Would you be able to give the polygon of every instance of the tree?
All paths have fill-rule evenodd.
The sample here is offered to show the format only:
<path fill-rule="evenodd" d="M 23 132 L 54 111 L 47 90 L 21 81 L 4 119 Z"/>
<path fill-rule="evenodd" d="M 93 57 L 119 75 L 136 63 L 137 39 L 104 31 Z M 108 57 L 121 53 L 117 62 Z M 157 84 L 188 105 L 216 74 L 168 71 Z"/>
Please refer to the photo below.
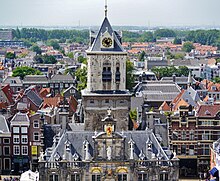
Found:
<path fill-rule="evenodd" d="M 161 37 L 176 37 L 176 33 L 172 30 L 168 29 L 159 29 L 154 32 L 154 36 L 158 38 Z"/>
<path fill-rule="evenodd" d="M 191 50 L 195 48 L 196 47 L 194 47 L 192 42 L 185 42 L 183 45 L 182 51 L 183 50 L 185 52 L 189 52 L 187 53 L 191 52 Z"/>
<path fill-rule="evenodd" d="M 146 51 L 142 51 L 139 56 L 139 61 L 144 61 L 146 53 L 144 52 Z"/>
<path fill-rule="evenodd" d="M 216 58 L 216 63 L 220 63 L 220 58 Z"/>
<path fill-rule="evenodd" d="M 220 83 L 220 77 L 216 77 L 211 80 L 215 83 Z"/>
<path fill-rule="evenodd" d="M 9 52 L 7 52 L 5 56 L 5 58 L 10 59 L 15 59 L 15 53 Z"/>
<path fill-rule="evenodd" d="M 64 75 L 65 73 L 65 75 L 69 74 L 73 76 L 75 76 L 75 71 L 72 70 L 74 69 L 68 69 L 69 68 L 65 69 Z"/>
<path fill-rule="evenodd" d="M 50 55 L 42 55 L 44 56 L 40 55 L 36 55 L 34 58 L 34 61 L 39 64 L 56 64 L 57 62 L 56 58 L 54 56 Z"/>
<path fill-rule="evenodd" d="M 12 76 L 15 77 L 20 77 L 22 79 L 27 75 L 42 75 L 42 74 L 39 70 L 26 66 L 22 66 L 24 67 L 18 67 L 13 70 L 13 72 Z"/>
<path fill-rule="evenodd" d="M 44 64 L 56 64 L 57 62 L 56 58 L 54 56 L 50 55 L 45 55 L 43 56 Z"/>
<path fill-rule="evenodd" d="M 176 38 L 178 37 L 175 38 L 173 43 L 176 44 L 182 44 L 182 42 L 181 38 Z"/>
<path fill-rule="evenodd" d="M 78 60 L 79 63 L 87 64 L 87 58 L 84 58 L 84 57 L 80 55 L 77 60 Z"/>
<path fill-rule="evenodd" d="M 83 67 L 82 69 L 80 68 L 76 70 L 75 74 L 77 81 L 78 81 L 77 86 L 78 91 L 80 91 L 86 88 L 87 86 L 87 67 Z"/>
<path fill-rule="evenodd" d="M 185 76 L 188 76 L 189 75 L 189 71 L 188 67 L 184 66 L 179 66 L 177 70 L 177 76 L 183 76 L 181 75 Z"/>
<path fill-rule="evenodd" d="M 60 45 L 59 45 L 58 41 L 54 40 L 49 40 L 47 44 L 48 46 L 52 46 L 55 50 L 59 50 L 60 49 Z"/>
<path fill-rule="evenodd" d="M 184 76 L 188 76 L 189 72 L 189 70 L 186 66 L 182 66 L 178 67 L 178 70 L 176 67 L 172 66 L 169 66 L 165 67 L 154 67 L 151 69 L 153 73 L 154 72 L 158 79 L 161 79 L 163 77 L 170 77 L 175 74 L 175 75 L 179 77 L 183 75 Z"/>
<path fill-rule="evenodd" d="M 126 63 L 126 88 L 130 90 L 132 90 L 134 83 L 135 79 L 133 74 L 134 68 L 134 67 L 133 63 L 129 60 L 127 60 Z"/>
<path fill-rule="evenodd" d="M 41 48 L 36 45 L 34 45 L 34 47 L 33 45 L 31 49 L 34 53 L 35 51 L 37 55 L 40 55 L 42 52 L 42 50 L 40 49 Z"/>
<path fill-rule="evenodd" d="M 25 53 L 22 53 L 17 57 L 20 58 L 24 58 L 29 54 Z"/>
<path fill-rule="evenodd" d="M 40 55 L 36 55 L 34 58 L 34 61 L 39 64 L 43 64 L 44 62 L 43 58 L 41 57 L 44 57 Z"/>
<path fill-rule="evenodd" d="M 129 114 L 131 119 L 131 120 L 135 120 L 136 122 L 137 118 L 137 110 L 135 109 L 133 110 L 131 110 Z"/>
<path fill-rule="evenodd" d="M 70 58 L 73 59 L 74 57 L 74 56 L 73 52 L 70 52 L 66 55 Z"/>

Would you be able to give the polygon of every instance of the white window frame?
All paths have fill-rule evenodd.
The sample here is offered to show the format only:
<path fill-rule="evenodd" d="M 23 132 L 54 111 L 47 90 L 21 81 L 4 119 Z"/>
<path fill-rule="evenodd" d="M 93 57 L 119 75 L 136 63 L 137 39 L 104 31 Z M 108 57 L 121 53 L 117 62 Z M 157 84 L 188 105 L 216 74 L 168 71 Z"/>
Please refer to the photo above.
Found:
<path fill-rule="evenodd" d="M 70 89 L 70 93 L 73 94 L 75 94 L 75 90 L 74 89 Z"/>
<path fill-rule="evenodd" d="M 10 138 L 4 138 L 3 141 L 4 144 L 11 144 L 10 143 Z M 9 142 L 7 143 L 5 141 L 5 140 L 9 140 Z"/>
<path fill-rule="evenodd" d="M 33 141 L 40 141 L 40 133 L 39 132 L 34 132 L 33 135 Z M 35 134 L 37 133 L 38 135 L 38 140 L 35 139 Z"/>
<path fill-rule="evenodd" d="M 20 155 L 20 146 L 14 145 L 13 150 L 14 155 Z"/>
<path fill-rule="evenodd" d="M 18 135 L 13 135 L 13 143 L 15 144 L 19 144 L 20 142 L 20 136 Z"/>
<path fill-rule="evenodd" d="M 22 155 L 28 155 L 28 146 L 22 146 Z M 26 153 L 25 151 L 26 149 Z"/>
<path fill-rule="evenodd" d="M 28 136 L 26 135 L 22 135 L 21 142 L 23 144 L 27 144 L 28 142 Z M 25 138 L 25 142 L 24 140 Z"/>
<path fill-rule="evenodd" d="M 33 128 L 39 128 L 39 120 L 34 120 L 33 123 Z M 35 122 L 36 124 L 38 126 L 35 126 Z"/>
<path fill-rule="evenodd" d="M 20 133 L 19 127 L 15 126 L 13 128 L 13 133 Z"/>
<path fill-rule="evenodd" d="M 28 131 L 27 127 L 21 127 L 21 133 L 28 133 Z"/>

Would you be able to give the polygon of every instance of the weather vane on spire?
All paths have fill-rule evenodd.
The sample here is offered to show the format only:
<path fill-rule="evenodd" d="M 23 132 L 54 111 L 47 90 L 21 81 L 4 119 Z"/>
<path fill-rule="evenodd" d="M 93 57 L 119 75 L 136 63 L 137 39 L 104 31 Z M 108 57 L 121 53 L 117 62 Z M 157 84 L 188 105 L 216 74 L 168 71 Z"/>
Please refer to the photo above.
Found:
<path fill-rule="evenodd" d="M 108 12 L 107 7 L 107 0 L 105 0 L 105 17 L 107 17 L 107 10 Z"/>

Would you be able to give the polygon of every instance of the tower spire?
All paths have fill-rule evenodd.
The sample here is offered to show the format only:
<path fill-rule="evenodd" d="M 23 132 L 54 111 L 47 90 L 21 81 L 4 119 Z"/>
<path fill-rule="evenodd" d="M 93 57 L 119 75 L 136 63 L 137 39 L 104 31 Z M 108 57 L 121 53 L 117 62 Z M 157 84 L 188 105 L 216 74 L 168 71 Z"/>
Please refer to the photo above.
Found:
<path fill-rule="evenodd" d="M 105 17 L 107 17 L 107 10 L 108 12 L 107 6 L 108 8 L 107 4 L 107 0 L 105 0 Z"/>

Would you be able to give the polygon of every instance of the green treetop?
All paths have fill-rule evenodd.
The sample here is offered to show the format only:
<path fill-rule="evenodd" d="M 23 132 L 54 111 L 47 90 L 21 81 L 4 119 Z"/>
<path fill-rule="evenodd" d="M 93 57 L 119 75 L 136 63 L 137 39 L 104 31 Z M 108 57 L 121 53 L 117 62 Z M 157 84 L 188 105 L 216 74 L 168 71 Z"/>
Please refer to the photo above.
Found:
<path fill-rule="evenodd" d="M 15 77 L 20 77 L 21 79 L 25 79 L 23 78 L 27 75 L 42 75 L 42 74 L 39 70 L 26 66 L 21 66 L 23 67 L 18 67 L 13 70 L 13 72 L 12 76 Z"/>

